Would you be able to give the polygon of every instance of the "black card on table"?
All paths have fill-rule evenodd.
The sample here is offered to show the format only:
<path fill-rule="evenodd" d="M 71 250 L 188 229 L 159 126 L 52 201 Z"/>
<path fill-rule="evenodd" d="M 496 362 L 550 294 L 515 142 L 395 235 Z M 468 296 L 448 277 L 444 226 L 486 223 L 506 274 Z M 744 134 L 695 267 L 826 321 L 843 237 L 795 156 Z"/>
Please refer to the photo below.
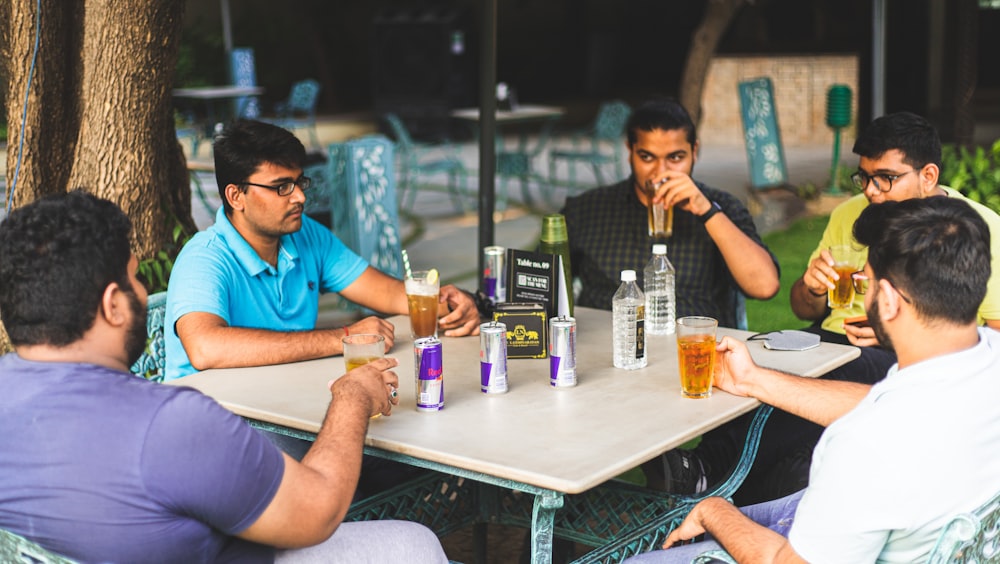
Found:
<path fill-rule="evenodd" d="M 507 263 L 506 275 L 507 291 L 507 302 L 522 303 L 542 303 L 549 317 L 555 317 L 561 314 L 569 316 L 567 290 L 562 273 L 562 263 L 557 255 L 508 248 L 506 257 Z"/>

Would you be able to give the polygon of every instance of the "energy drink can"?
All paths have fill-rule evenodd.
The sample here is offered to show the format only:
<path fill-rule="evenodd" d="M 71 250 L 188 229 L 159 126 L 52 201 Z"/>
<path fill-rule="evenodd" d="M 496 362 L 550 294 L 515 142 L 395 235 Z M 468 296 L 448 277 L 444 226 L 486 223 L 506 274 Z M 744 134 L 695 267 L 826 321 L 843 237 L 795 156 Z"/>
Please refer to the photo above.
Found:
<path fill-rule="evenodd" d="M 480 336 L 481 392 L 488 394 L 501 394 L 508 392 L 507 371 L 507 333 L 505 324 L 495 321 L 480 324 Z"/>
<path fill-rule="evenodd" d="M 550 385 L 554 387 L 571 387 L 577 385 L 576 369 L 576 322 L 574 318 L 561 316 L 550 319 L 549 326 Z"/>
<path fill-rule="evenodd" d="M 420 338 L 414 342 L 414 362 L 415 370 L 416 410 L 421 411 L 438 411 L 444 408 L 442 345 L 440 340 L 434 337 Z"/>
<path fill-rule="evenodd" d="M 484 270 L 483 274 L 484 290 L 487 296 L 493 304 L 502 303 L 506 301 L 506 293 L 504 271 L 504 260 L 506 249 L 501 246 L 490 246 L 484 248 Z"/>

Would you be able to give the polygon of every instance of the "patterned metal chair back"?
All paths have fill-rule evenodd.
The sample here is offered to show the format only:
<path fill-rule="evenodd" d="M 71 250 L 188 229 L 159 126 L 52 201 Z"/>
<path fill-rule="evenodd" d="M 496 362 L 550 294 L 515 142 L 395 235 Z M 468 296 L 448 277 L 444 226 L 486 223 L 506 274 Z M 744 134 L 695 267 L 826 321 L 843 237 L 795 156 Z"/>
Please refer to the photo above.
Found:
<path fill-rule="evenodd" d="M 230 54 L 230 76 L 232 84 L 238 86 L 257 86 L 255 66 L 255 56 L 252 48 L 234 48 Z M 260 107 L 258 97 L 251 96 L 238 98 L 234 102 L 234 115 L 244 118 L 255 119 L 260 118 Z"/>
<path fill-rule="evenodd" d="M 139 376 L 158 382 L 163 382 L 165 366 L 165 345 L 164 334 L 166 303 L 166 291 L 149 295 L 147 302 L 147 341 L 146 350 L 131 368 L 131 372 Z"/>
<path fill-rule="evenodd" d="M 375 135 L 328 146 L 328 178 L 333 179 L 329 186 L 332 209 L 332 230 L 345 244 L 379 270 L 391 276 L 402 278 L 401 245 L 394 167 L 394 145 L 387 137 Z"/>
<path fill-rule="evenodd" d="M 626 123 L 631 113 L 631 108 L 624 102 L 620 100 L 614 100 L 614 101 L 602 103 L 600 107 L 593 126 L 594 133 L 594 137 L 600 140 L 607 141 L 620 144 L 622 138 L 624 134 Z"/>
<path fill-rule="evenodd" d="M 70 560 L 46 550 L 37 544 L 25 538 L 0 528 L 0 562 L 9 563 L 60 564 L 74 564 L 74 561 Z"/>
<path fill-rule="evenodd" d="M 294 83 L 285 107 L 286 111 L 290 114 L 305 114 L 309 116 L 314 116 L 320 89 L 319 83 L 311 78 Z"/>
<path fill-rule="evenodd" d="M 943 530 L 928 560 L 929 564 L 958 563 L 983 563 L 1000 561 L 1000 492 L 987 502 L 972 512 L 955 516 Z"/>

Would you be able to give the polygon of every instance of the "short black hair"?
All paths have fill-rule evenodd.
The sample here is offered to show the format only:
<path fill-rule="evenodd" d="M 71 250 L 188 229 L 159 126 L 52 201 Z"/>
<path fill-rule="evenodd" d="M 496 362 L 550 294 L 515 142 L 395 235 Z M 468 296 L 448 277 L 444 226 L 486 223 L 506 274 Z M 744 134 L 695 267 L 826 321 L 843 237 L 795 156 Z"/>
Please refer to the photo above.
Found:
<path fill-rule="evenodd" d="M 868 247 L 868 262 L 876 279 L 886 279 L 912 300 L 915 310 L 925 319 L 938 319 L 963 324 L 975 321 L 991 275 L 990 231 L 984 219 L 966 202 L 959 198 L 936 196 L 869 205 L 858 218 L 853 229 L 855 240 Z"/>
<path fill-rule="evenodd" d="M 116 204 L 79 190 L 46 197 L 15 210 L 0 225 L 0 314 L 13 345 L 37 345 L 66 346 L 80 339 L 92 327 L 105 289 L 114 281 L 126 291 L 133 291 L 128 274 L 128 264 L 132 255 L 129 237 L 132 227 L 130 220 Z"/>
<path fill-rule="evenodd" d="M 305 147 L 299 139 L 289 131 L 275 125 L 253 120 L 240 119 L 229 123 L 215 139 L 213 145 L 216 179 L 220 196 L 226 213 L 230 213 L 232 209 L 225 196 L 225 187 L 230 184 L 238 185 L 247 180 L 262 163 L 269 163 L 287 168 L 303 168 L 306 158 Z"/>
<path fill-rule="evenodd" d="M 637 141 L 639 131 L 651 132 L 657 129 L 667 131 L 680 129 L 684 131 L 688 142 L 693 147 L 697 141 L 697 134 L 695 125 L 686 109 L 673 98 L 656 98 L 643 103 L 632 112 L 626 124 L 627 139 L 630 146 Z"/>
<path fill-rule="evenodd" d="M 942 153 L 940 137 L 933 125 L 921 116 L 908 112 L 898 112 L 877 118 L 857 137 L 852 151 L 859 156 L 876 160 L 890 150 L 897 150 L 904 154 L 904 162 L 918 170 L 929 164 L 934 164 L 940 169 L 942 165 Z"/>

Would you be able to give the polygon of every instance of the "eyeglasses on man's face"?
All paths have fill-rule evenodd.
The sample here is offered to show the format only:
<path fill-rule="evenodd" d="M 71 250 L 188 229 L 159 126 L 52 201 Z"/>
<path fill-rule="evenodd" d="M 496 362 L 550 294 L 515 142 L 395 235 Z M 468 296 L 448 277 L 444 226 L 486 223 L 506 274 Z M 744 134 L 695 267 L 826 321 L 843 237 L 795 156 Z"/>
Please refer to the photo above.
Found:
<path fill-rule="evenodd" d="M 902 176 L 917 171 L 914 169 L 898 174 L 886 174 L 882 173 L 870 175 L 863 170 L 859 170 L 854 173 L 850 177 L 855 186 L 863 191 L 867 189 L 869 182 L 873 182 L 876 189 L 884 193 L 891 191 L 893 182 Z"/>
<path fill-rule="evenodd" d="M 309 189 L 311 185 L 311 178 L 304 176 L 302 176 L 295 180 L 286 182 L 276 185 L 270 185 L 247 182 L 242 182 L 240 186 L 254 186 L 264 188 L 275 191 L 280 196 L 287 196 L 291 194 L 296 186 L 305 191 Z"/>

